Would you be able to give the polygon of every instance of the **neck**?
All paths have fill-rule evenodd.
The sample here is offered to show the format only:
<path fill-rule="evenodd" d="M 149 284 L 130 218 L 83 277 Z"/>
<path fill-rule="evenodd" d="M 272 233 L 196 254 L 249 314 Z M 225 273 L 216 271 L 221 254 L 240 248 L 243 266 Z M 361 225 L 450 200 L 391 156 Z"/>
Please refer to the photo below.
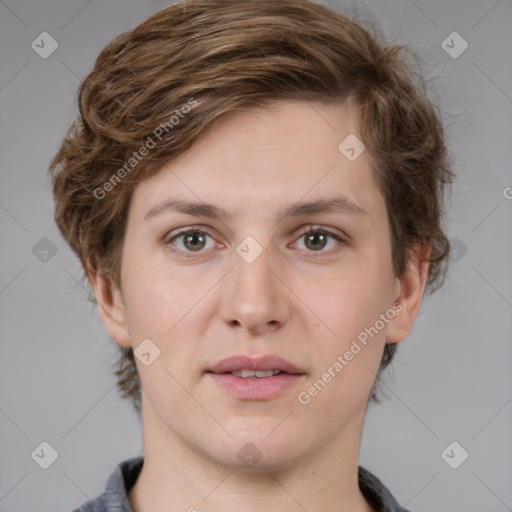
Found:
<path fill-rule="evenodd" d="M 192 446 L 162 424 L 153 410 L 145 404 L 143 414 L 144 450 L 144 463 L 140 476 L 128 495 L 134 512 L 145 512 L 149 510 L 182 510 L 192 512 L 227 512 L 235 509 L 247 512 L 259 512 L 270 509 L 274 512 L 295 512 L 299 510 L 322 510 L 335 512 L 374 512 L 361 494 L 358 484 L 358 462 L 364 414 L 344 429 L 336 439 L 316 448 L 315 453 L 307 453 L 290 461 L 261 468 L 228 466 L 213 459 L 200 449 Z"/>

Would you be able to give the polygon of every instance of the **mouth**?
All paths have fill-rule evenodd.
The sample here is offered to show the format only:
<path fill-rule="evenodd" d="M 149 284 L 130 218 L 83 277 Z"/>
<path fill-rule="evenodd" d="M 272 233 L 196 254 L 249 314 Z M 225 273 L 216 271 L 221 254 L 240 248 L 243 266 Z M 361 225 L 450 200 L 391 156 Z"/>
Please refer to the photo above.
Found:
<path fill-rule="evenodd" d="M 273 375 L 281 373 L 294 374 L 306 374 L 303 370 L 290 362 L 276 355 L 269 355 L 257 357 L 252 357 L 245 355 L 236 355 L 221 360 L 206 370 L 208 373 L 221 374 L 231 373 L 239 377 L 246 378 L 250 378 L 254 377 L 259 378 L 271 377 Z"/>
<path fill-rule="evenodd" d="M 282 373 L 287 373 L 280 370 L 258 370 L 243 369 L 235 371 L 229 372 L 232 375 L 243 378 L 264 378 L 271 377 L 275 375 L 278 375 Z"/>
<path fill-rule="evenodd" d="M 251 357 L 244 355 L 238 355 L 221 360 L 204 372 L 225 392 L 235 398 L 242 400 L 267 400 L 277 396 L 304 379 L 306 374 L 302 369 L 278 356 L 269 355 L 261 357 Z"/>

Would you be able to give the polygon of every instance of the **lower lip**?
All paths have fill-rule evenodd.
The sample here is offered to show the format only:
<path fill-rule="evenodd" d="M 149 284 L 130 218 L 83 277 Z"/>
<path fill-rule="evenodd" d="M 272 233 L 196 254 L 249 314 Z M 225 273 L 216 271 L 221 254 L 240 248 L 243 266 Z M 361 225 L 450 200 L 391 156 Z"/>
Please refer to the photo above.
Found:
<path fill-rule="evenodd" d="M 273 398 L 304 379 L 305 374 L 291 374 L 283 373 L 270 377 L 256 378 L 246 378 L 238 377 L 229 373 L 223 374 L 207 373 L 211 378 L 230 395 L 236 398 L 244 400 L 265 400 Z"/>

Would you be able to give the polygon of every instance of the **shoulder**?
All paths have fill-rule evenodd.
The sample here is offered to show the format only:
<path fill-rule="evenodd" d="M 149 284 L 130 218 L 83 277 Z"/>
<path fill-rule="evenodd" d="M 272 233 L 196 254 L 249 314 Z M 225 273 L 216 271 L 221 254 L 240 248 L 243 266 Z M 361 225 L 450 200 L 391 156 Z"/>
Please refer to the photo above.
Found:
<path fill-rule="evenodd" d="M 370 505 L 378 512 L 410 512 L 401 506 L 400 506 L 388 488 L 374 475 L 363 467 L 359 466 L 358 471 L 358 478 L 360 490 Z"/>
<path fill-rule="evenodd" d="M 126 460 L 117 465 L 109 477 L 106 483 L 104 492 L 96 498 L 91 499 L 72 511 L 73 512 L 134 512 L 128 499 L 128 493 L 135 483 L 141 471 L 144 459 L 140 456 Z"/>

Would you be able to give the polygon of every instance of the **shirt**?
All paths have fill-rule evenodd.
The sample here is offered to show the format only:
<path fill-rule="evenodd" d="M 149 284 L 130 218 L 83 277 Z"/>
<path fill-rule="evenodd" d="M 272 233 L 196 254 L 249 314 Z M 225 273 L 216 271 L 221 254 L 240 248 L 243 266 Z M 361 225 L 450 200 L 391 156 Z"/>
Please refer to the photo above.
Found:
<path fill-rule="evenodd" d="M 142 468 L 144 458 L 141 456 L 122 461 L 115 469 L 106 482 L 105 491 L 96 498 L 90 500 L 72 512 L 134 512 L 128 498 L 128 494 L 138 478 Z M 363 467 L 358 466 L 358 480 L 360 489 L 367 502 L 378 512 L 410 512 L 401 507 L 389 491 L 379 479 Z"/>

